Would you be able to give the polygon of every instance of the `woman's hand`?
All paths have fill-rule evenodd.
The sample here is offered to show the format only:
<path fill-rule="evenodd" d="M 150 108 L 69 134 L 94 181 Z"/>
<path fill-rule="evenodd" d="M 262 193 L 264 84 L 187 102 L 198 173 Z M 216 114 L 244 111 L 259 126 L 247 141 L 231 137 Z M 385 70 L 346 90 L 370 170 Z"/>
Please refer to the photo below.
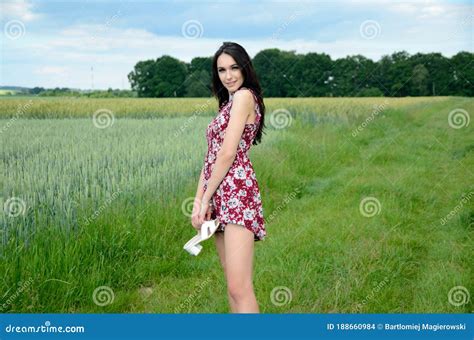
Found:
<path fill-rule="evenodd" d="M 209 205 L 209 207 L 205 215 L 205 220 L 207 221 L 211 219 L 211 215 L 213 210 L 213 206 L 211 205 Z"/>
<path fill-rule="evenodd" d="M 201 227 L 204 222 L 211 219 L 211 215 L 213 210 L 211 205 L 210 205 L 208 201 L 207 203 L 204 207 L 202 203 L 203 202 L 200 198 L 195 198 L 193 206 L 193 209 L 191 217 L 191 222 L 194 228 L 198 230 L 200 230 Z M 200 220 L 201 212 L 202 211 L 204 211 L 203 216 L 204 214 L 204 220 Z"/>
<path fill-rule="evenodd" d="M 201 199 L 200 199 L 196 197 L 193 204 L 193 208 L 191 216 L 191 223 L 194 228 L 200 231 L 201 225 L 199 222 L 199 214 L 201 206 Z"/>
<path fill-rule="evenodd" d="M 209 201 L 210 200 L 204 199 L 201 202 L 200 210 L 199 213 L 198 218 L 198 222 L 201 226 L 205 221 L 210 219 L 211 207 Z"/>

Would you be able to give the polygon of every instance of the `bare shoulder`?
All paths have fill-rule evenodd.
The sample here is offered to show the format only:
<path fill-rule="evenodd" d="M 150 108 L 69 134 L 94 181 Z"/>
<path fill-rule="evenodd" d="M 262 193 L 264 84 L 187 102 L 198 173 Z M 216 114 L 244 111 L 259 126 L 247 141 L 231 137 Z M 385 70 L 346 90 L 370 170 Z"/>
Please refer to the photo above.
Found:
<path fill-rule="evenodd" d="M 238 101 L 241 105 L 250 107 L 254 105 L 255 101 L 252 92 L 248 89 L 244 88 L 235 92 L 233 98 L 234 102 Z"/>

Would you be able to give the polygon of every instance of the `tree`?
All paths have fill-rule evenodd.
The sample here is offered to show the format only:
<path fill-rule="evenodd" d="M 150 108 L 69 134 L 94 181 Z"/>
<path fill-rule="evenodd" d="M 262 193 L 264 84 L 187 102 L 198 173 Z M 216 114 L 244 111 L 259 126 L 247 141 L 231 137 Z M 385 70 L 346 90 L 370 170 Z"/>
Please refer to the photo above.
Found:
<path fill-rule="evenodd" d="M 152 60 L 147 60 L 145 61 L 141 61 L 136 64 L 133 71 L 128 74 L 128 78 L 130 82 L 132 90 L 137 92 L 138 97 L 153 97 L 153 90 L 152 79 L 155 73 L 154 68 L 155 62 Z"/>
<path fill-rule="evenodd" d="M 186 64 L 170 56 L 164 55 L 155 61 L 151 60 L 137 63 L 134 70 L 128 76 L 133 90 L 137 91 L 139 97 L 182 97 L 185 93 L 184 83 L 187 72 Z"/>
<path fill-rule="evenodd" d="M 154 86 L 154 97 L 180 97 L 184 95 L 185 91 L 184 82 L 186 77 L 187 71 L 186 65 L 182 62 L 170 56 L 165 55 L 156 60 L 155 71 L 152 83 Z"/>
<path fill-rule="evenodd" d="M 212 92 L 210 88 L 211 81 L 211 77 L 209 73 L 203 70 L 193 72 L 186 80 L 185 83 L 185 97 L 207 97 L 211 96 Z"/>
<path fill-rule="evenodd" d="M 414 67 L 412 76 L 411 80 L 412 84 L 412 90 L 411 94 L 417 96 L 424 96 L 428 95 L 429 92 L 428 87 L 428 83 L 429 73 L 426 67 L 422 64 L 419 64 Z"/>
<path fill-rule="evenodd" d="M 358 96 L 360 91 L 362 91 L 369 87 L 377 87 L 376 81 L 372 79 L 372 74 L 375 68 L 375 63 L 372 61 L 360 55 L 356 55 L 352 56 L 348 56 L 344 58 L 337 59 L 332 67 L 331 75 L 334 77 L 335 89 L 335 96 Z"/>
<path fill-rule="evenodd" d="M 451 66 L 448 58 L 444 57 L 439 53 L 430 53 L 426 54 L 418 53 L 410 57 L 410 62 L 413 67 L 420 64 L 424 66 L 427 70 L 429 74 L 427 79 L 427 83 L 428 93 L 431 95 L 449 95 L 450 93 L 449 85 L 450 79 L 450 70 Z M 414 96 L 418 94 L 413 93 Z"/>
<path fill-rule="evenodd" d="M 405 51 L 399 51 L 383 56 L 377 63 L 361 55 L 346 56 L 333 61 L 330 56 L 324 53 L 315 53 L 297 54 L 293 51 L 283 51 L 275 48 L 259 51 L 252 61 L 261 84 L 265 97 L 332 96 L 400 96 L 453 95 L 474 96 L 474 67 L 474 54 L 469 52 L 460 52 L 451 58 L 445 57 L 439 53 L 418 53 L 411 56 Z M 208 97 L 211 93 L 212 57 L 197 57 L 187 64 L 166 55 L 157 59 L 138 62 L 128 76 L 134 92 L 140 97 L 169 97 L 173 96 Z M 53 95 L 63 94 L 63 88 L 48 91 Z"/>
<path fill-rule="evenodd" d="M 409 95 L 410 89 L 410 79 L 412 75 L 412 67 L 409 61 L 409 54 L 405 51 L 399 51 L 401 52 L 396 52 L 389 56 L 387 55 L 383 56 L 378 63 L 378 66 L 375 72 L 374 77 L 378 84 L 380 89 L 384 91 L 384 96 L 395 96 L 400 97 Z"/>
<path fill-rule="evenodd" d="M 286 80 L 287 75 L 286 72 L 292 64 L 296 62 L 298 58 L 294 51 L 286 52 L 275 48 L 273 49 L 268 49 L 260 51 L 254 58 L 252 62 L 259 77 L 259 80 L 263 89 L 264 95 L 267 97 L 284 97 L 288 96 L 288 90 L 291 85 L 291 83 L 295 79 Z"/>
<path fill-rule="evenodd" d="M 383 92 L 378 88 L 374 87 L 369 87 L 371 88 L 365 88 L 361 90 L 358 94 L 358 96 L 363 97 L 379 97 L 383 96 Z"/>
<path fill-rule="evenodd" d="M 462 96 L 474 96 L 474 53 L 466 52 L 459 52 L 451 58 L 450 77 L 452 82 L 451 85 L 451 94 Z"/>
<path fill-rule="evenodd" d="M 188 72 L 189 74 L 185 82 L 185 96 L 190 97 L 208 97 L 211 95 L 212 91 L 211 77 L 212 59 L 211 57 L 197 57 L 192 59 L 191 63 L 188 66 Z"/>
<path fill-rule="evenodd" d="M 305 55 L 298 55 L 296 59 L 296 63 L 289 68 L 286 72 L 286 78 L 291 86 L 286 91 L 289 96 L 299 96 L 303 97 L 312 96 L 326 96 L 330 91 L 327 81 L 331 72 L 332 62 L 330 56 L 326 54 L 309 53 Z"/>
<path fill-rule="evenodd" d="M 35 87 L 29 91 L 30 94 L 34 94 L 35 95 L 40 93 L 46 90 L 42 87 Z"/>

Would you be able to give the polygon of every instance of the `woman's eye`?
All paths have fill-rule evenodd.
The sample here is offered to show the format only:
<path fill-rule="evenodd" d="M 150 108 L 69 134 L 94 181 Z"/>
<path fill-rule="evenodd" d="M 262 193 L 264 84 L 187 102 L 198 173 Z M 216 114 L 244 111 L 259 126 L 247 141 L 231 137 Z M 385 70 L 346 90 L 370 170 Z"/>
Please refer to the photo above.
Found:
<path fill-rule="evenodd" d="M 232 70 L 237 70 L 240 68 L 238 66 L 234 66 L 233 68 L 232 66 Z M 218 72 L 223 72 L 226 70 L 224 69 L 219 69 Z"/>

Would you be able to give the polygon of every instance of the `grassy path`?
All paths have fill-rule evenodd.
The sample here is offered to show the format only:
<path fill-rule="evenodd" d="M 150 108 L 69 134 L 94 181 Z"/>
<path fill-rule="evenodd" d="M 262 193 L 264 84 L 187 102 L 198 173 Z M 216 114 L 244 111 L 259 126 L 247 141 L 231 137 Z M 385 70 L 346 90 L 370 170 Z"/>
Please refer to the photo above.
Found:
<path fill-rule="evenodd" d="M 472 290 L 472 260 L 469 255 L 472 248 L 472 226 L 474 215 L 472 201 L 444 226 L 440 221 L 473 189 L 473 181 L 472 129 L 463 132 L 447 127 L 447 114 L 456 106 L 472 106 L 472 101 L 453 99 L 447 101 L 426 106 L 414 105 L 403 110 L 389 110 L 356 138 L 351 137 L 351 129 L 346 126 L 322 125 L 308 128 L 302 127 L 284 135 L 271 150 L 261 149 L 254 155 L 260 181 L 265 184 L 266 210 L 278 212 L 270 214 L 269 239 L 256 247 L 256 291 L 264 312 L 464 312 L 472 310 L 472 302 L 459 308 L 450 304 L 447 296 L 451 288 L 460 285 Z M 185 312 L 226 311 L 225 286 L 214 249 L 207 249 L 202 259 L 184 259 L 186 270 L 180 270 L 182 281 L 168 278 L 163 283 L 186 307 Z M 362 216 L 359 206 L 363 197 L 375 197 L 380 203 L 380 212 L 372 217 Z M 169 311 L 176 301 L 167 299 L 165 293 L 148 307 L 155 311 Z M 280 306 L 271 302 L 272 290 L 278 287 L 286 287 L 288 304 Z M 156 291 L 164 291 L 161 284 Z"/>

